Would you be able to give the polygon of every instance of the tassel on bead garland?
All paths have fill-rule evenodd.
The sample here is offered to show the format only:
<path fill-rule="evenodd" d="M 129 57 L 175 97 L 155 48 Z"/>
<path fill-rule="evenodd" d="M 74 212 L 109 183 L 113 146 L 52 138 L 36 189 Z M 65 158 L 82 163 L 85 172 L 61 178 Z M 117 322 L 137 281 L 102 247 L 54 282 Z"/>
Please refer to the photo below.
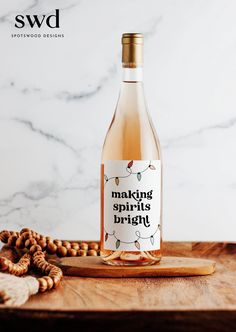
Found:
<path fill-rule="evenodd" d="M 55 254 L 60 257 L 71 256 L 97 256 L 99 253 L 99 245 L 95 242 L 89 244 L 84 242 L 81 243 L 57 240 L 54 240 L 50 237 L 43 236 L 27 228 L 23 228 L 20 232 L 14 232 L 5 230 L 0 233 L 0 241 L 8 245 L 13 251 L 15 248 L 21 253 L 18 262 L 14 262 L 9 258 L 0 256 L 0 271 L 5 272 L 0 274 L 0 304 L 3 304 L 11 306 L 19 306 L 25 303 L 31 295 L 41 292 L 49 291 L 53 288 L 57 288 L 60 283 L 63 276 L 62 270 L 56 266 L 47 262 L 45 254 Z M 42 277 L 38 278 L 30 276 L 24 276 L 31 268 L 35 269 L 43 275 Z M 11 254 L 14 256 L 15 252 Z"/>
<path fill-rule="evenodd" d="M 39 284 L 38 279 L 30 276 L 22 277 L 16 277 L 16 276 L 3 273 L 0 273 L 0 304 L 4 304 L 8 306 L 20 306 L 26 302 L 31 295 L 38 293 L 39 289 Z"/>

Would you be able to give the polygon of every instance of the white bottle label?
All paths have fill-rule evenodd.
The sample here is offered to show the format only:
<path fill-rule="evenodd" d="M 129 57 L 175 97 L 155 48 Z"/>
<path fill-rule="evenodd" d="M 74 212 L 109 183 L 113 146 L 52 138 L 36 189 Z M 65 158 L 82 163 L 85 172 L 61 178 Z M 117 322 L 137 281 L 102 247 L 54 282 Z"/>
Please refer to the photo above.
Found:
<path fill-rule="evenodd" d="M 112 250 L 133 251 L 150 251 L 160 249 L 160 226 L 161 204 L 161 165 L 160 160 L 153 160 L 149 161 L 143 160 L 107 160 L 104 164 L 104 249 Z"/>

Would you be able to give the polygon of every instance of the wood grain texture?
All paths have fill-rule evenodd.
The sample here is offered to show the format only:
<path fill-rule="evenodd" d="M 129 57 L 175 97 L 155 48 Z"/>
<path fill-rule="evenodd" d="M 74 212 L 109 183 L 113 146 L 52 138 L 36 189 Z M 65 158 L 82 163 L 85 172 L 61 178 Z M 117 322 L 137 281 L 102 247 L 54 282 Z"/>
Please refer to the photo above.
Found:
<path fill-rule="evenodd" d="M 210 243 L 166 243 L 163 251 L 169 255 L 195 257 L 204 257 L 213 258 L 217 264 L 217 271 L 212 275 L 199 277 L 155 278 L 135 278 L 131 279 L 127 278 L 116 279 L 110 278 L 87 278 L 65 277 L 58 290 L 32 297 L 29 302 L 24 305 L 24 308 L 58 310 L 90 310 L 94 311 L 99 310 L 109 311 L 136 310 L 191 310 L 236 310 L 236 244 Z"/>
<path fill-rule="evenodd" d="M 198 277 L 132 278 L 89 278 L 65 277 L 57 290 L 34 296 L 20 309 L 11 309 L 5 308 L 0 310 L 0 319 L 2 323 L 6 323 L 8 327 L 17 326 L 17 331 L 24 325 L 24 332 L 29 331 L 33 324 L 35 332 L 47 329 L 51 331 L 59 327 L 67 329 L 73 329 L 78 328 L 84 331 L 104 331 L 104 326 L 113 331 L 183 331 L 215 331 L 220 332 L 236 330 L 236 244 L 218 243 L 164 243 L 164 254 L 170 256 L 199 257 L 213 259 L 217 264 L 216 272 L 211 275 Z"/>
<path fill-rule="evenodd" d="M 192 276 L 208 275 L 211 274 L 215 271 L 215 262 L 211 260 L 198 258 L 186 257 L 175 257 L 171 256 L 162 258 L 161 262 L 157 264 L 149 266 L 125 267 L 115 266 L 117 267 L 106 265 L 102 262 L 100 257 L 91 257 L 69 257 L 63 258 L 57 261 L 57 265 L 63 270 L 64 275 L 86 277 L 128 278 L 133 277 L 165 277 Z"/>

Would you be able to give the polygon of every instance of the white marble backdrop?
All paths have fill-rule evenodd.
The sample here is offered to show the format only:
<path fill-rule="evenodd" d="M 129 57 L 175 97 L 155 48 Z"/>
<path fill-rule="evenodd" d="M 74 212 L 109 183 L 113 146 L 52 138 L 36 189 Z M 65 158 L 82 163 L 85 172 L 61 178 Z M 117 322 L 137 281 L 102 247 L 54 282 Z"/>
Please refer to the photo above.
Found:
<path fill-rule="evenodd" d="M 166 240 L 236 240 L 236 18 L 236 1 L 232 0 L 118 0 L 12 0 L 0 2 L 0 228 L 17 229 L 24 226 L 61 238 L 76 239 L 95 239 L 99 237 L 99 176 L 101 147 L 116 104 L 121 76 L 120 63 L 121 48 L 120 37 L 123 32 L 143 32 L 145 36 L 145 88 L 150 112 L 161 141 L 164 164 L 164 236 Z M 50 14 L 56 9 L 60 8 L 60 30 L 52 33 L 64 33 L 65 37 L 56 39 L 11 38 L 11 34 L 19 32 L 14 26 L 14 17 L 18 14 Z M 34 32 L 52 32 L 52 30 L 34 28 Z M 33 29 L 25 28 L 20 33 L 30 33 Z"/>

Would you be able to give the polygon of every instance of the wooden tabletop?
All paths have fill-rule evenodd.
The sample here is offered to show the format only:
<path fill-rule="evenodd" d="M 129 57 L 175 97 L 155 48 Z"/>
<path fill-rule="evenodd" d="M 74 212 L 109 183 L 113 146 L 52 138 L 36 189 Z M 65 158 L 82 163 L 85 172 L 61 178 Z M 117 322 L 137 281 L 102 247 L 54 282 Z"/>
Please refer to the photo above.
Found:
<path fill-rule="evenodd" d="M 26 325 L 34 324 L 34 331 L 40 331 L 57 326 L 63 328 L 81 328 L 85 330 L 102 331 L 105 325 L 113 331 L 142 331 L 146 329 L 150 331 L 202 331 L 206 328 L 210 331 L 236 331 L 236 244 L 218 243 L 164 243 L 164 255 L 210 258 L 216 261 L 216 271 L 213 275 L 200 277 L 156 278 L 132 278 L 126 279 L 65 277 L 59 288 L 53 291 L 33 296 L 25 305 L 18 309 L 0 308 L 0 321 L 4 321 L 10 326 L 15 324 L 19 327 L 24 326 L 23 330 L 27 332 Z"/>

